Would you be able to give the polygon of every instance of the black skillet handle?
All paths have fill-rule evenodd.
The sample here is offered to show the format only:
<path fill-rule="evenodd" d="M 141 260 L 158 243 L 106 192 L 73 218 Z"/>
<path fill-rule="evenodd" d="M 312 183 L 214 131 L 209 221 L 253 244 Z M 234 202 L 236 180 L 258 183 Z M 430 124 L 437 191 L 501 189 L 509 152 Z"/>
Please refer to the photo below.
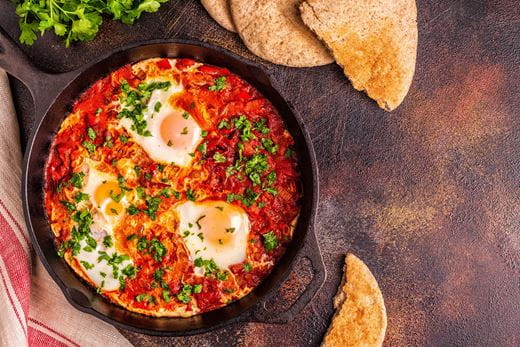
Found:
<path fill-rule="evenodd" d="M 308 305 L 323 285 L 326 279 L 326 270 L 315 234 L 312 230 L 309 230 L 309 234 L 305 243 L 294 260 L 294 264 L 297 264 L 300 259 L 305 257 L 309 259 L 312 265 L 313 277 L 311 281 L 292 305 L 286 311 L 272 311 L 266 308 L 266 304 L 269 299 L 269 297 L 259 304 L 249 321 L 264 323 L 279 324 L 288 323 Z"/>
<path fill-rule="evenodd" d="M 72 79 L 74 72 L 59 74 L 51 74 L 40 70 L 31 63 L 28 58 L 18 46 L 0 26 L 0 67 L 19 80 L 27 86 L 33 98 L 35 109 L 35 114 L 37 118 L 41 117 L 45 112 L 62 88 Z"/>

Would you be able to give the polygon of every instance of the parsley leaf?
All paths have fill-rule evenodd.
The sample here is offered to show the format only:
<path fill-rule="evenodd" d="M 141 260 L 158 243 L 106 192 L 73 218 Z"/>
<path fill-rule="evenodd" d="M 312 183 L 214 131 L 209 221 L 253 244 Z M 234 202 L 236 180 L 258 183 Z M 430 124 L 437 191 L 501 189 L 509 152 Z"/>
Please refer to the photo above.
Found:
<path fill-rule="evenodd" d="M 87 130 L 87 134 L 89 138 L 93 141 L 96 139 L 97 135 L 94 129 L 90 127 Z"/>
<path fill-rule="evenodd" d="M 220 91 L 226 88 L 226 77 L 224 76 L 220 76 L 214 80 L 214 84 L 208 88 L 211 91 Z"/>
<path fill-rule="evenodd" d="M 216 152 L 213 157 L 213 159 L 214 159 L 216 163 L 222 163 L 226 162 L 226 157 L 220 153 L 218 152 Z"/>
<path fill-rule="evenodd" d="M 16 14 L 20 17 L 19 24 L 21 33 L 19 39 L 23 44 L 31 45 L 36 41 L 38 32 L 43 35 L 46 31 L 52 31 L 57 35 L 65 38 L 65 44 L 68 48 L 71 42 L 92 40 L 96 35 L 103 21 L 104 16 L 130 25 L 145 12 L 156 12 L 165 0 L 135 0 L 131 1 L 121 0 L 100 1 L 96 0 L 67 1 L 63 0 L 44 1 L 24 0 L 15 0 L 16 8 Z"/>
<path fill-rule="evenodd" d="M 274 233 L 275 232 L 271 231 L 263 235 L 263 240 L 264 246 L 267 252 L 274 250 L 278 245 L 278 239 Z"/>
<path fill-rule="evenodd" d="M 89 141 L 86 140 L 82 142 L 82 146 L 91 154 L 93 154 L 94 153 L 96 149 L 96 145 Z"/>

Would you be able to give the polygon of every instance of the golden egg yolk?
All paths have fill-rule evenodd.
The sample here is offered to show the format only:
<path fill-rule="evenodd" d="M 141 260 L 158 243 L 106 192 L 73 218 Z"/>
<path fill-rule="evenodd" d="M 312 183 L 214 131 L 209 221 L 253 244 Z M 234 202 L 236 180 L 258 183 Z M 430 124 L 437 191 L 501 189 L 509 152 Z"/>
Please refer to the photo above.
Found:
<path fill-rule="evenodd" d="M 106 181 L 97 187 L 96 191 L 95 189 L 94 200 L 97 205 L 104 208 L 103 212 L 107 215 L 111 216 L 118 215 L 122 212 L 123 208 L 122 204 L 114 200 L 111 196 L 119 196 L 121 193 L 121 189 L 116 181 Z"/>
<path fill-rule="evenodd" d="M 169 147 L 180 149 L 185 149 L 192 148 L 196 145 L 200 138 L 200 129 L 197 123 L 193 118 L 193 117 L 186 112 L 177 110 L 174 110 L 163 117 L 160 127 L 160 131 L 161 137 L 165 144 Z"/>
<path fill-rule="evenodd" d="M 235 210 L 232 206 L 226 205 L 225 207 L 216 205 L 207 208 L 197 221 L 197 226 L 199 226 L 204 238 L 204 241 L 216 247 L 225 247 L 231 245 L 234 239 L 235 233 L 238 232 L 237 227 L 240 227 L 241 221 L 241 216 L 239 211 Z"/>

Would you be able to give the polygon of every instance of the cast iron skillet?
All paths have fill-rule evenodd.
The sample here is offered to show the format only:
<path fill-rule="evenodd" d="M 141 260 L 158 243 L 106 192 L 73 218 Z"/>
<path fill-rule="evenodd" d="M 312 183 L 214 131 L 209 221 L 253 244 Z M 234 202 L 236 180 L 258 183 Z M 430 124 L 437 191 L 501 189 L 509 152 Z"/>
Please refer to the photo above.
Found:
<path fill-rule="evenodd" d="M 325 281 L 326 273 L 314 231 L 314 223 L 318 193 L 318 174 L 314 150 L 302 119 L 274 88 L 267 74 L 258 66 L 221 48 L 191 40 L 177 39 L 165 41 L 150 41 L 116 49 L 97 61 L 71 72 L 60 74 L 48 74 L 33 67 L 27 58 L 0 27 L 0 66 L 25 84 L 31 92 L 35 107 L 35 125 L 26 149 L 22 185 L 22 193 L 25 218 L 34 249 L 45 267 L 71 304 L 79 310 L 93 315 L 117 327 L 141 333 L 165 336 L 189 335 L 204 332 L 234 322 L 256 321 L 270 323 L 283 323 L 289 321 L 309 303 Z M 302 176 L 304 195 L 301 212 L 293 240 L 285 254 L 275 266 L 271 274 L 247 296 L 225 307 L 189 318 L 153 318 L 128 311 L 106 301 L 91 288 L 82 282 L 62 259 L 57 256 L 53 241 L 53 236 L 44 210 L 43 195 L 44 167 L 52 140 L 62 121 L 69 111 L 73 101 L 90 85 L 123 65 L 152 57 L 187 57 L 210 64 L 226 67 L 252 84 L 268 98 L 279 111 L 296 142 Z M 293 264 L 305 256 L 312 264 L 313 278 L 298 299 L 285 311 L 274 311 L 266 309 L 266 303 L 287 277 Z"/>

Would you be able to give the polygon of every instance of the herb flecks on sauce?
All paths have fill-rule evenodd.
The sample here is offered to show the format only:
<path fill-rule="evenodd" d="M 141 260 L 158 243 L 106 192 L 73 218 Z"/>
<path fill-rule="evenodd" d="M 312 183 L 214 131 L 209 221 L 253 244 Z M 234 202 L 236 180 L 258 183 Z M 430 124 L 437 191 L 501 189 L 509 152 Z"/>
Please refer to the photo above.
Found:
<path fill-rule="evenodd" d="M 188 59 L 159 59 L 151 61 L 153 75 L 147 75 L 146 69 L 125 67 L 98 82 L 74 105 L 75 121 L 73 125 L 58 132 L 47 166 L 46 207 L 49 216 L 60 216 L 51 225 L 57 237 L 58 253 L 69 262 L 75 258 L 84 271 L 91 272 L 103 265 L 95 290 L 115 302 L 123 302 L 130 309 L 149 314 L 183 312 L 189 315 L 210 311 L 245 296 L 267 275 L 290 241 L 293 221 L 298 215 L 301 192 L 294 142 L 272 105 L 257 91 L 227 70 L 196 63 Z M 149 79 L 182 81 L 183 90 L 170 100 L 181 112 L 180 117 L 200 123 L 201 138 L 190 155 L 194 157 L 191 166 L 184 169 L 166 162 L 154 162 L 132 138 L 128 130 L 142 136 L 156 136 L 144 117 L 167 111 L 164 104 L 149 101 L 154 90 L 169 90 L 169 83 L 141 83 Z M 176 218 L 171 206 L 188 200 L 201 205 L 207 200 L 223 201 L 218 212 L 228 213 L 227 203 L 235 205 L 247 214 L 250 227 L 246 242 L 246 260 L 226 268 L 219 268 L 214 260 L 203 254 L 210 239 L 202 233 L 208 221 L 203 213 L 193 217 L 184 230 L 175 230 Z M 110 205 L 102 210 L 108 214 L 115 204 L 120 204 L 111 217 L 120 221 L 111 234 L 94 237 L 101 206 L 94 206 L 95 193 L 85 187 L 92 182 L 83 161 L 77 158 L 90 154 L 89 161 L 96 161 L 96 170 L 117 176 L 117 188 L 107 193 Z M 192 259 L 183 246 L 192 237 L 203 243 Z M 219 231 L 230 238 L 240 237 L 241 229 L 225 226 Z M 107 289 L 113 278 L 120 282 L 119 290 L 112 291 Z M 224 249 L 229 242 L 217 239 Z M 89 254 L 89 258 L 77 257 L 82 252 Z M 182 126 L 175 131 L 186 134 Z M 192 135 L 191 131 L 180 139 L 186 139 Z M 171 141 L 171 147 L 180 145 Z"/>

